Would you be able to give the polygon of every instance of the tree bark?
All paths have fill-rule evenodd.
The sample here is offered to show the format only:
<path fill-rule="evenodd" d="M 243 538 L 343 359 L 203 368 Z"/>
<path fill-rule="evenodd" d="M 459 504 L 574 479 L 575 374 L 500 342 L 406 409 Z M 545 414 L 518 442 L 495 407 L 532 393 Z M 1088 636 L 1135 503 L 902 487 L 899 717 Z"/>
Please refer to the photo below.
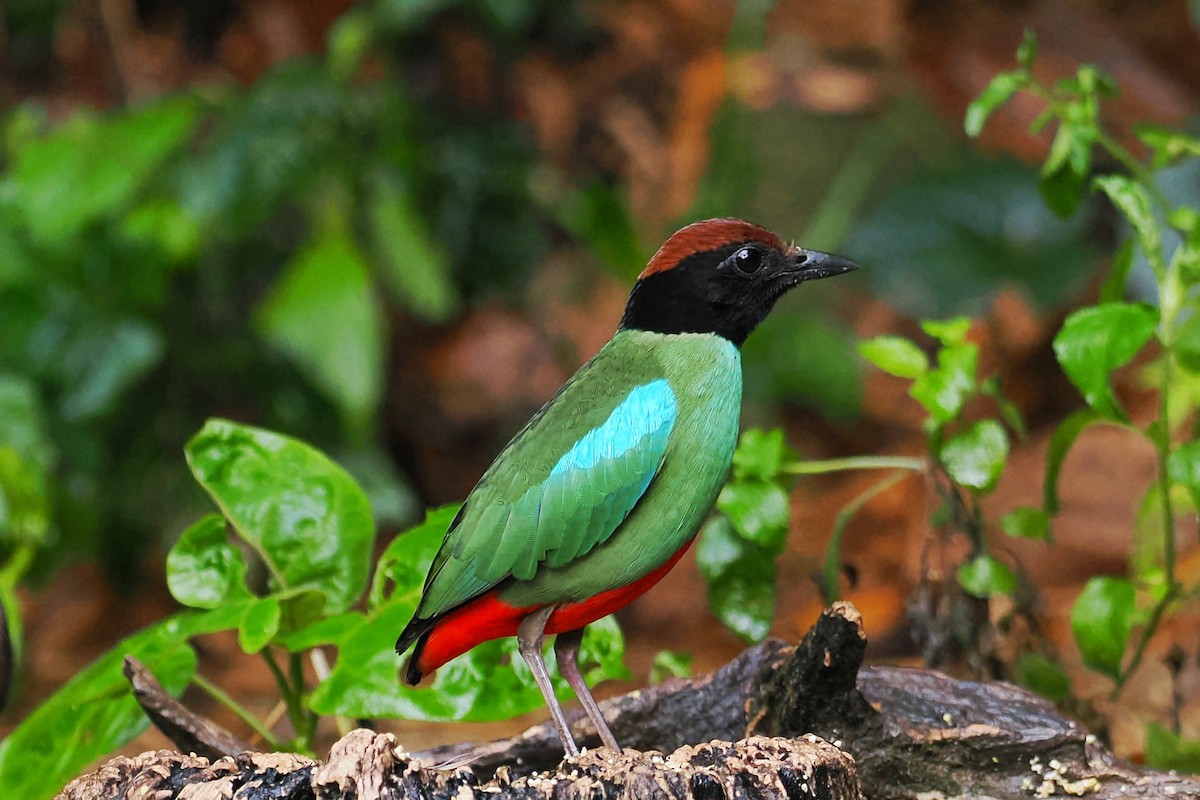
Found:
<path fill-rule="evenodd" d="M 565 760 L 551 724 L 536 726 L 513 738 L 482 745 L 456 745 L 410 755 L 397 747 L 393 736 L 358 730 L 339 741 L 321 764 L 296 755 L 241 753 L 214 760 L 161 751 L 115 760 L 70 785 L 59 797 L 71 800 L 124 797 L 187 798 L 413 798 L 681 798 L 973 798 L 1084 796 L 1103 798 L 1200 798 L 1200 779 L 1138 768 L 1117 760 L 1097 740 L 1042 699 L 1011 684 L 962 682 L 932 671 L 878 667 L 860 669 L 866 642 L 857 610 L 841 602 L 830 609 L 797 647 L 773 641 L 752 649 L 711 675 L 691 681 L 675 680 L 606 701 L 600 705 L 625 751 L 593 749 Z M 594 749 L 599 744 L 586 718 L 577 712 L 570 720 L 580 743 Z M 187 716 L 165 708 L 157 697 L 154 712 L 186 726 Z M 204 741 L 223 741 L 209 731 Z M 155 696 L 143 685 L 139 696 Z"/>

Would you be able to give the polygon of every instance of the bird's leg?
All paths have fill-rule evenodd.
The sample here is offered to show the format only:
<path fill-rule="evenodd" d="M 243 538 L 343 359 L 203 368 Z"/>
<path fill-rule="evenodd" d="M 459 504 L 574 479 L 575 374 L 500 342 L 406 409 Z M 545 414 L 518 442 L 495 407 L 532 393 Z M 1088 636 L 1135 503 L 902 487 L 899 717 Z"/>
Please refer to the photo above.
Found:
<path fill-rule="evenodd" d="M 556 697 L 544 659 L 542 647 L 545 627 L 549 618 L 555 610 L 555 606 L 546 606 L 524 617 L 519 624 L 517 634 L 520 653 L 530 668 L 553 718 L 560 740 L 567 755 L 577 755 L 579 750 L 569 730 L 564 713 Z"/>
<path fill-rule="evenodd" d="M 576 694 L 596 729 L 604 745 L 619 753 L 621 749 L 609 728 L 579 669 L 577 657 L 583 633 L 583 628 L 558 634 L 554 647 L 559 670 Z"/>

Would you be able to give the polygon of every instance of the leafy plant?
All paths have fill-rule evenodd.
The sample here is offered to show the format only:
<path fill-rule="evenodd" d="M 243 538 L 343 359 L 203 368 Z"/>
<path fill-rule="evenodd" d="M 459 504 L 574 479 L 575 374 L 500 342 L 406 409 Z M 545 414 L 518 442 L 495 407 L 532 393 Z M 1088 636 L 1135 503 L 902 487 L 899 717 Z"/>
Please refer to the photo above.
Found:
<path fill-rule="evenodd" d="M 310 753 L 320 717 L 361 718 L 394 716 L 426 720 L 489 720 L 507 718 L 540 706 L 542 697 L 513 640 L 486 643 L 440 669 L 430 689 L 402 686 L 394 640 L 417 606 L 426 571 L 457 507 L 433 509 L 421 525 L 395 538 L 372 567 L 374 525 L 367 496 L 345 470 L 307 444 L 269 431 L 213 419 L 186 446 L 190 470 L 221 512 L 203 517 L 185 532 L 167 556 L 167 585 L 177 600 L 189 608 L 121 642 L 39 707 L 0 746 L 0 784 L 23 798 L 48 797 L 95 758 L 112 751 L 138 733 L 146 724 L 120 671 L 124 655 L 135 655 L 176 696 L 192 683 L 230 707 L 272 748 L 288 747 Z M 244 652 L 259 655 L 279 686 L 293 736 L 286 741 L 199 673 L 192 638 L 233 629 Z M 622 636 L 613 619 L 588 626 L 580 657 L 589 682 L 624 676 Z M 337 648 L 337 661 L 312 684 L 306 676 L 305 660 L 324 647 Z M 266 570 L 262 585 L 250 585 L 248 556 Z M 558 691 L 569 697 L 569 686 L 556 676 Z"/>
<path fill-rule="evenodd" d="M 957 584 L 919 587 L 914 617 L 915 631 L 929 663 L 939 663 L 951 649 L 964 653 L 977 671 L 992 672 L 989 634 L 991 627 L 986 605 L 980 602 L 996 594 L 1013 595 L 1018 587 L 1018 577 L 1008 563 L 992 552 L 981 501 L 995 489 L 1008 457 L 1011 432 L 1022 436 L 1026 430 L 1018 409 L 1002 394 L 997 376 L 982 378 L 978 375 L 979 347 L 969 339 L 970 321 L 962 317 L 944 321 L 925 321 L 921 327 L 938 345 L 932 360 L 917 343 L 900 336 L 881 336 L 859 344 L 862 356 L 885 372 L 912 382 L 908 393 L 924 408 L 931 482 L 941 502 L 932 521 L 946 537 L 962 536 L 969 545 L 967 558 L 956 567 Z M 1004 531 L 1035 537 L 1045 529 L 1044 515 L 1037 509 L 1018 509 L 999 522 Z M 998 419 L 971 417 L 967 408 L 980 398 L 990 399 Z M 922 574 L 936 574 L 954 565 L 930 571 L 928 563 Z M 1018 607 L 1013 613 L 1029 611 Z M 923 558 L 934 557 L 927 550 Z"/>
<path fill-rule="evenodd" d="M 708 603 L 723 625 L 748 644 L 765 639 L 775 615 L 778 576 L 774 561 L 783 551 L 791 517 L 788 493 L 795 476 L 861 469 L 885 469 L 893 472 L 849 504 L 839 517 L 826 558 L 822 583 L 827 602 L 836 601 L 841 571 L 840 538 L 847 523 L 870 498 L 892 485 L 908 471 L 922 471 L 925 467 L 923 460 L 899 457 L 867 456 L 817 461 L 803 461 L 785 444 L 783 431 L 751 428 L 744 432 L 735 451 L 731 475 L 718 498 L 715 513 L 701 531 L 696 559 L 708 588 Z"/>
<path fill-rule="evenodd" d="M 1135 532 L 1132 575 L 1094 577 L 1077 598 L 1071 614 L 1072 631 L 1086 665 L 1114 680 L 1114 697 L 1141 665 L 1150 642 L 1165 618 L 1194 597 L 1196 586 L 1184 585 L 1177 570 L 1178 515 L 1195 511 L 1199 475 L 1193 418 L 1198 406 L 1194 390 L 1200 367 L 1195 357 L 1200 304 L 1200 215 L 1195 200 L 1176 203 L 1162 188 L 1167 170 L 1200 157 L 1200 139 L 1155 126 L 1138 126 L 1132 131 L 1147 153 L 1139 159 L 1102 125 L 1100 109 L 1103 98 L 1116 94 L 1115 83 L 1093 65 L 1082 65 L 1075 74 L 1048 86 L 1033 75 L 1037 39 L 1028 33 L 1017 54 L 1017 69 L 997 75 L 968 111 L 965 126 L 969 135 L 978 135 L 990 114 L 1021 92 L 1040 100 L 1045 107 L 1032 126 L 1035 132 L 1052 123 L 1058 126 L 1038 184 L 1046 204 L 1064 217 L 1076 211 L 1089 188 L 1103 195 L 1127 222 L 1131 234 L 1118 252 L 1097 304 L 1072 312 L 1053 341 L 1057 360 L 1088 406 L 1061 423 L 1048 450 L 1043 509 L 1049 515 L 1058 509 L 1057 480 L 1072 443 L 1091 424 L 1115 425 L 1151 442 L 1157 457 L 1157 478 L 1147 493 Z M 1113 372 L 1136 361 L 1149 362 L 1143 372 L 1158 394 L 1157 415 L 1145 424 L 1132 420 L 1112 390 Z M 1137 252 L 1144 261 L 1153 285 L 1152 303 L 1129 303 L 1123 298 Z M 1120 172 L 1094 175 L 1101 158 L 1116 164 Z M 1150 748 L 1182 754 L 1185 745 Z"/>

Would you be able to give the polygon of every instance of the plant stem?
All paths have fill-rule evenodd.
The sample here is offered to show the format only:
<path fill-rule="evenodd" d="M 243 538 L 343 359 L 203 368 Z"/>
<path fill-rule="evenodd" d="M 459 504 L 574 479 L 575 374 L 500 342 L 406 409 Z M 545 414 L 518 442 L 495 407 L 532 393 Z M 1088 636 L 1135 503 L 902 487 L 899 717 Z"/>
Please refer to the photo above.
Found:
<path fill-rule="evenodd" d="M 274 749 L 279 749 L 279 743 L 268 727 L 253 714 L 218 686 L 210 682 L 199 673 L 195 673 L 192 677 L 192 682 L 198 687 L 235 714 L 258 734 L 268 746 Z"/>
<path fill-rule="evenodd" d="M 301 736 L 302 711 L 300 707 L 299 691 L 284 674 L 268 647 L 262 650 L 262 654 L 279 687 L 287 707 L 288 715 L 298 736 Z"/>
<path fill-rule="evenodd" d="M 1145 655 L 1148 645 L 1156 630 L 1168 605 L 1175 599 L 1178 587 L 1172 582 L 1167 588 L 1166 592 L 1152 610 L 1150 616 L 1141 631 L 1134 653 L 1126 667 L 1117 679 L 1114 688 L 1110 694 L 1110 699 L 1115 700 L 1128 680 L 1137 670 Z"/>
<path fill-rule="evenodd" d="M 1169 397 L 1173 370 L 1170 351 L 1163 353 L 1163 384 L 1160 390 L 1160 410 L 1159 421 L 1161 426 L 1160 441 L 1156 443 L 1158 452 L 1160 489 L 1164 532 L 1164 551 L 1163 558 L 1165 578 L 1168 588 L 1168 596 L 1172 595 L 1176 588 L 1176 557 L 1175 524 L 1171 494 L 1171 481 L 1168 474 L 1168 462 L 1170 450 Z"/>
<path fill-rule="evenodd" d="M 812 475 L 854 470 L 871 469 L 900 469 L 919 472 L 926 470 L 926 463 L 924 459 L 912 457 L 892 456 L 853 456 L 843 458 L 812 461 L 800 461 L 783 465 L 780 470 L 782 473 L 796 475 Z"/>
<path fill-rule="evenodd" d="M 289 670 L 292 686 L 296 689 L 295 706 L 296 714 L 293 718 L 297 730 L 297 734 L 305 748 L 311 750 L 316 727 L 317 717 L 315 713 L 304 708 L 303 700 L 305 688 L 302 653 L 294 652 L 289 654 Z"/>

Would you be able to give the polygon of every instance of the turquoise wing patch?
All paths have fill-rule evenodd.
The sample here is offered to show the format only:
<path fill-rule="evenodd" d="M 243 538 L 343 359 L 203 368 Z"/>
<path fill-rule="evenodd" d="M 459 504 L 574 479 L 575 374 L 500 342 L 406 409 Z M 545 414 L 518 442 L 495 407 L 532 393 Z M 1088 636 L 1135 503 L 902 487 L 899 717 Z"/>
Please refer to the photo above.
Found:
<path fill-rule="evenodd" d="M 458 556 L 472 562 L 476 579 L 491 585 L 511 575 L 523 581 L 533 577 L 541 563 L 554 568 L 568 563 L 608 539 L 642 497 L 661 465 L 677 414 L 676 396 L 666 380 L 658 379 L 634 388 L 603 423 L 587 432 L 553 464 L 544 480 L 526 489 L 515 501 L 490 503 L 474 526 L 470 542 Z"/>

